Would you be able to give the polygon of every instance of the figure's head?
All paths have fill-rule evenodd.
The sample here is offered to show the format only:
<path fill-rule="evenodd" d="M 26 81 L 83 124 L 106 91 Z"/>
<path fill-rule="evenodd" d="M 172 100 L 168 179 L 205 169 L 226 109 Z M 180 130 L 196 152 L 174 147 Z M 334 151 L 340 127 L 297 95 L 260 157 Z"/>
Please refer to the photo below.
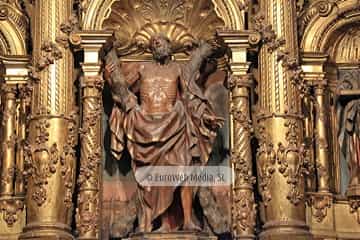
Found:
<path fill-rule="evenodd" d="M 171 47 L 171 43 L 169 39 L 164 35 L 163 34 L 159 34 L 152 37 L 150 43 L 150 49 L 153 55 L 153 58 L 157 61 L 161 61 L 166 59 L 170 57 L 172 53 Z"/>

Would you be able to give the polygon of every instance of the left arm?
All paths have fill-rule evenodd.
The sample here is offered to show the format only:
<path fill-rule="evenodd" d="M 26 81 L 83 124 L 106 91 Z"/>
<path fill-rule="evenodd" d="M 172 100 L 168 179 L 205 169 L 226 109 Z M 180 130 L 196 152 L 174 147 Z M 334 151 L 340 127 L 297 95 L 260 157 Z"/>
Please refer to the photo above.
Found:
<path fill-rule="evenodd" d="M 185 66 L 183 70 L 184 78 L 188 81 L 193 78 L 195 74 L 199 71 L 201 65 L 205 58 L 209 57 L 212 54 L 213 50 L 211 45 L 205 42 L 201 42 L 199 47 L 195 50 L 192 53 L 189 61 Z"/>

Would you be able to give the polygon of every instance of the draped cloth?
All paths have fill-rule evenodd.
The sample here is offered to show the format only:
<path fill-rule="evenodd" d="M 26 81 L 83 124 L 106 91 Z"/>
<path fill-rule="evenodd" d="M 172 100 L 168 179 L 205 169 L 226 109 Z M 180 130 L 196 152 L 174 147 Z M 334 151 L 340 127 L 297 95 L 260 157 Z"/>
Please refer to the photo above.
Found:
<path fill-rule="evenodd" d="M 216 136 L 216 130 L 215 125 L 221 125 L 223 120 L 215 115 L 210 104 L 194 81 L 195 75 L 194 75 L 185 80 L 183 75 L 180 80 L 182 84 L 183 91 L 179 93 L 175 104 L 170 112 L 155 115 L 146 113 L 137 102 L 137 97 L 133 94 L 127 101 L 125 110 L 121 109 L 115 102 L 110 119 L 111 143 L 111 150 L 116 159 L 120 159 L 122 152 L 126 146 L 132 158 L 132 166 L 134 173 L 142 166 L 174 166 L 205 165 L 209 157 L 214 140 Z M 176 186 L 159 186 L 143 187 L 139 185 L 138 192 L 140 203 L 152 209 L 152 221 L 168 209 L 173 201 Z M 207 120 L 204 119 L 204 114 L 207 114 Z"/>
<path fill-rule="evenodd" d="M 359 184 L 360 156 L 360 100 L 353 100 L 348 103 L 345 108 L 343 112 L 343 117 L 342 127 L 340 131 L 339 140 L 340 145 L 341 149 L 341 152 L 347 161 L 350 171 L 350 185 Z"/>

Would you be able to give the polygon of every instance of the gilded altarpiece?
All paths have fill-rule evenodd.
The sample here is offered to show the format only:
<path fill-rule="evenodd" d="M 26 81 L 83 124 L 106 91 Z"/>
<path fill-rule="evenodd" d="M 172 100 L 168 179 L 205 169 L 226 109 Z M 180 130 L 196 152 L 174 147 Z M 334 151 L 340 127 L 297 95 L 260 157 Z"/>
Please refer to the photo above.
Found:
<path fill-rule="evenodd" d="M 179 0 L 0 0 L 0 74 L 1 78 L 0 175 L 0 239 L 271 239 L 336 239 L 347 240 L 360 238 L 360 82 L 359 74 L 360 6 L 359 0 Z M 136 189 L 137 184 L 131 171 L 130 155 L 125 153 L 120 162 L 114 160 L 110 153 L 109 119 L 113 103 L 112 89 L 106 81 L 106 51 L 110 43 L 122 65 L 153 62 L 150 47 L 154 37 L 159 35 L 169 40 L 173 54 L 171 61 L 181 64 L 191 61 L 193 52 L 205 43 L 223 53 L 205 57 L 196 83 L 214 106 L 215 112 L 225 120 L 224 126 L 218 130 L 209 164 L 231 167 L 233 177 L 230 185 L 222 188 L 200 188 L 195 206 L 202 231 L 183 231 L 138 233 L 139 217 Z M 210 74 L 205 74 L 207 67 L 213 68 Z"/>

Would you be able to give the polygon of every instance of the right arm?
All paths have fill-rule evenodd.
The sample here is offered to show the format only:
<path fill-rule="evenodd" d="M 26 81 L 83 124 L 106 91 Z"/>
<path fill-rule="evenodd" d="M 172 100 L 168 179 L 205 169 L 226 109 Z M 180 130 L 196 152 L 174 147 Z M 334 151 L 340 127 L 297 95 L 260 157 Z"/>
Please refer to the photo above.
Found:
<path fill-rule="evenodd" d="M 107 54 L 106 58 L 105 77 L 107 81 L 108 81 L 111 88 L 112 94 L 112 96 L 115 102 L 119 104 L 122 109 L 126 111 L 129 109 L 129 102 L 134 95 L 129 91 L 128 86 L 125 75 L 123 73 L 118 63 L 118 59 L 115 48 L 113 49 Z"/>

